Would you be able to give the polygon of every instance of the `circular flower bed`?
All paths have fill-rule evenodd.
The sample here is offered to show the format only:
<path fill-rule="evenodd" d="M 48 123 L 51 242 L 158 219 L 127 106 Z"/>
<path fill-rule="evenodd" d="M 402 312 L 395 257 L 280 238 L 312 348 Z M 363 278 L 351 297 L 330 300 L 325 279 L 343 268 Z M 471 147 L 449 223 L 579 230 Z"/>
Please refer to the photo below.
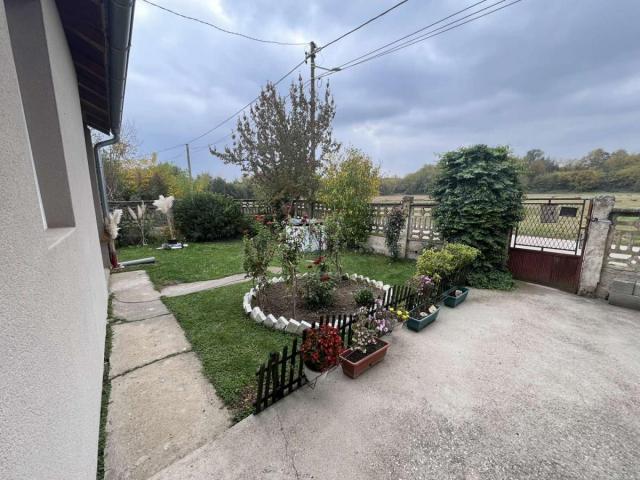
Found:
<path fill-rule="evenodd" d="M 361 275 L 351 274 L 336 287 L 336 295 L 339 306 L 343 304 L 343 310 L 337 310 L 335 305 L 324 309 L 307 310 L 301 302 L 297 310 L 298 319 L 290 318 L 288 304 L 284 302 L 284 294 L 286 287 L 283 277 L 277 277 L 270 280 L 264 291 L 267 295 L 264 312 L 259 306 L 252 305 L 257 294 L 257 290 L 253 288 L 243 296 L 243 310 L 255 321 L 268 327 L 300 335 L 307 328 L 311 328 L 313 323 L 321 316 L 328 316 L 334 314 L 353 314 L 357 308 L 353 299 L 355 291 L 364 288 L 374 289 L 374 296 L 382 296 L 391 287 L 382 282 L 370 279 Z M 353 301 L 353 304 L 347 304 L 346 299 Z M 304 278 L 307 274 L 300 276 Z"/>

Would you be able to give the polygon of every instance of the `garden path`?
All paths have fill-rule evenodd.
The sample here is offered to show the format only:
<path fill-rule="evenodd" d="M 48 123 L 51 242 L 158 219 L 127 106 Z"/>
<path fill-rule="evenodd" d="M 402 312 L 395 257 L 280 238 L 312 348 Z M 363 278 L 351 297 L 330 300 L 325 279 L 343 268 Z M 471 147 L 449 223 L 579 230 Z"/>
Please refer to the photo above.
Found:
<path fill-rule="evenodd" d="M 201 371 L 202 367 L 174 316 L 166 308 L 144 271 L 133 271 L 111 275 L 110 290 L 113 295 L 111 316 L 112 340 L 109 375 L 111 387 L 106 428 L 107 440 L 105 451 L 105 480 L 125 478 L 135 480 L 145 479 L 217 437 L 231 425 L 231 416 Z"/>
<path fill-rule="evenodd" d="M 212 280 L 185 283 L 168 286 L 162 289 L 160 293 L 161 296 L 172 297 L 184 295 L 211 289 L 217 288 L 247 281 L 247 278 L 245 274 L 237 274 Z M 280 273 L 282 269 L 279 267 L 269 267 L 269 271 L 272 273 Z"/>

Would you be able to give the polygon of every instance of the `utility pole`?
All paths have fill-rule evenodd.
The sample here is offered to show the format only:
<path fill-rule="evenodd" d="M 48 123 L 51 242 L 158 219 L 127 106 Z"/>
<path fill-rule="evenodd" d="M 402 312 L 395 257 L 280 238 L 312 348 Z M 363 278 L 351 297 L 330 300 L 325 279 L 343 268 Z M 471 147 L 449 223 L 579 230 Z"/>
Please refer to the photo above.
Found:
<path fill-rule="evenodd" d="M 314 41 L 310 41 L 310 51 L 307 57 L 310 61 L 310 93 L 311 97 L 310 104 L 311 116 L 310 123 L 312 139 L 311 144 L 311 153 L 312 161 L 315 161 L 315 131 L 316 109 L 316 94 L 315 71 L 316 66 L 315 63 L 316 51 L 317 47 Z"/>
<path fill-rule="evenodd" d="M 193 182 L 191 164 L 190 154 L 189 145 L 188 143 L 185 144 L 187 161 L 188 166 L 188 170 L 190 181 L 190 185 L 191 191 L 193 188 Z"/>

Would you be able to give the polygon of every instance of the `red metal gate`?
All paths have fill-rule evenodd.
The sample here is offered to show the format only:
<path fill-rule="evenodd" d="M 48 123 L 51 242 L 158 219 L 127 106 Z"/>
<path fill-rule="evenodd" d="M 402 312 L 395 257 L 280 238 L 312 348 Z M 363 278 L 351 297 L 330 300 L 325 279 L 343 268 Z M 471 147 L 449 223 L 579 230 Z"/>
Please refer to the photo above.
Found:
<path fill-rule="evenodd" d="M 584 249 L 586 242 L 591 209 L 591 200 L 579 198 L 528 198 L 525 203 L 525 217 L 518 225 L 511 236 L 510 242 L 508 267 L 516 279 L 542 284 L 573 293 L 578 291 Z"/>

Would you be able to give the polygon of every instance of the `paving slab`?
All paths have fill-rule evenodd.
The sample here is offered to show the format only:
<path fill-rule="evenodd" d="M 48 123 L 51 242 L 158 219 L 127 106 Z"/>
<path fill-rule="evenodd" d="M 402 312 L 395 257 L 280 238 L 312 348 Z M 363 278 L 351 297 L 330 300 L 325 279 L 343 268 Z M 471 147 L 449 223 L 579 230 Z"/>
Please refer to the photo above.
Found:
<path fill-rule="evenodd" d="M 136 270 L 127 272 L 115 273 L 110 276 L 109 287 L 110 292 L 116 295 L 120 293 L 128 291 L 129 289 L 152 284 L 151 283 L 147 273 L 143 270 Z"/>
<path fill-rule="evenodd" d="M 105 453 L 105 480 L 141 480 L 145 479 L 216 437 L 228 428 L 231 422 L 230 415 L 216 395 L 211 385 L 202 374 L 200 362 L 194 353 L 184 353 L 148 365 L 116 378 L 112 382 L 106 430 L 108 440 Z"/>
<path fill-rule="evenodd" d="M 113 334 L 112 353 L 110 360 L 110 377 L 118 376 L 125 372 L 177 353 L 190 350 L 191 346 L 186 339 L 183 331 L 172 314 L 162 316 L 136 322 L 117 324 L 112 327 Z"/>
<path fill-rule="evenodd" d="M 119 319 L 123 319 L 129 321 L 134 321 L 146 319 L 153 317 L 170 313 L 164 304 L 161 300 L 155 300 L 139 302 L 122 302 L 114 299 L 112 302 L 112 316 Z"/>
<path fill-rule="evenodd" d="M 522 284 L 513 293 L 471 289 L 468 299 L 455 309 L 445 308 L 434 323 L 418 333 L 402 329 L 392 332 L 393 343 L 384 360 L 354 381 L 335 369 L 312 388 L 302 388 L 258 415 L 248 417 L 211 442 L 153 476 L 152 480 L 249 479 L 348 479 L 352 480 L 435 479 L 620 479 L 638 478 L 640 459 L 640 316 L 636 311 L 534 285 Z"/>
<path fill-rule="evenodd" d="M 154 289 L 146 271 L 132 271 L 112 275 L 110 279 L 110 292 L 114 295 L 114 299 L 123 302 L 138 302 L 143 301 L 156 300 L 160 298 L 159 292 Z"/>
<path fill-rule="evenodd" d="M 234 284 L 249 281 L 245 274 L 237 274 L 213 280 L 195 282 L 173 285 L 164 288 L 160 291 L 161 296 L 170 297 L 185 295 L 201 291 L 212 289 Z"/>

